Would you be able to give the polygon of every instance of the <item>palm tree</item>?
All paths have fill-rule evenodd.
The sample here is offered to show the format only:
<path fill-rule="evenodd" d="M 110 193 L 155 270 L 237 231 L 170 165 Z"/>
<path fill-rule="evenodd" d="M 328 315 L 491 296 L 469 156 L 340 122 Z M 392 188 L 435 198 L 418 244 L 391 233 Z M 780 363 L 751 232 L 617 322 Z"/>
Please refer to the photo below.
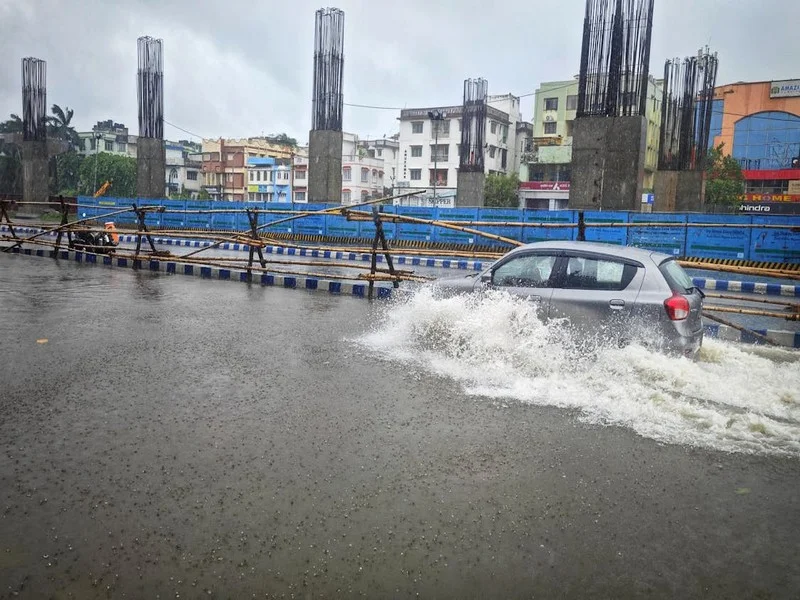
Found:
<path fill-rule="evenodd" d="M 0 133 L 23 133 L 23 121 L 19 116 L 15 114 L 11 114 L 10 119 L 4 122 L 0 122 Z"/>
<path fill-rule="evenodd" d="M 71 126 L 71 122 L 74 111 L 66 106 L 65 110 L 55 103 L 51 108 L 53 115 L 47 118 L 50 128 L 50 136 L 66 141 L 74 148 L 79 147 L 80 143 L 80 139 L 75 129 Z"/>

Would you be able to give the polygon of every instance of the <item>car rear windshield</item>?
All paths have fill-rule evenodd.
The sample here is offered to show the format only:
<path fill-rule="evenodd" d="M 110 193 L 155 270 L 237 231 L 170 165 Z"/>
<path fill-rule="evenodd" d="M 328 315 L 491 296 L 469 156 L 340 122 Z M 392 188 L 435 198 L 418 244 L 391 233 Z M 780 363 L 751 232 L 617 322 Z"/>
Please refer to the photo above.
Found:
<path fill-rule="evenodd" d="M 690 291 L 694 286 L 692 279 L 678 263 L 673 259 L 668 259 L 659 266 L 661 272 L 670 286 L 671 290 L 683 293 Z"/>

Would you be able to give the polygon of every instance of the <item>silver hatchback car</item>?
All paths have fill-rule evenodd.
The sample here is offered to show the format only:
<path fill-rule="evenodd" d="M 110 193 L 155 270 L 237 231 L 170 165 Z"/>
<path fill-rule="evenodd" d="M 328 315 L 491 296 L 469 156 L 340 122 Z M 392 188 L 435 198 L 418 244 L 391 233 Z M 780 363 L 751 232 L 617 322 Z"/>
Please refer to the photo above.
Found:
<path fill-rule="evenodd" d="M 489 289 L 498 289 L 535 302 L 542 319 L 565 319 L 575 328 L 586 335 L 597 334 L 620 343 L 636 339 L 656 348 L 692 357 L 700 350 L 703 338 L 702 309 L 704 295 L 673 257 L 643 249 L 588 242 L 554 241 L 529 244 L 513 250 L 483 272 L 463 277 L 439 279 L 434 284 L 450 293 L 478 292 Z"/>

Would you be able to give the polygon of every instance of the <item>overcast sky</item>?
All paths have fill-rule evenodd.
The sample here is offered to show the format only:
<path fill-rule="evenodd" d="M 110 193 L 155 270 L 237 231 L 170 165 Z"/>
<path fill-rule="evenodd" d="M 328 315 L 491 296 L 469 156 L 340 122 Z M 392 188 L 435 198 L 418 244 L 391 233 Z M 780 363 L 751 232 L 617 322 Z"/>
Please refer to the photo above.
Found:
<path fill-rule="evenodd" d="M 323 4 L 301 0 L 124 0 L 0 0 L 0 119 L 21 111 L 20 58 L 33 55 L 48 62 L 48 103 L 74 108 L 77 130 L 88 130 L 97 120 L 114 119 L 138 133 L 136 94 L 136 37 L 147 35 L 164 39 L 166 121 L 203 137 L 234 137 L 286 132 L 305 144 L 310 126 L 314 11 Z M 584 0 L 507 0 L 500 2 L 469 0 L 342 0 L 335 5 L 345 11 L 345 103 L 394 107 L 411 107 L 459 104 L 465 77 L 485 77 L 491 94 L 533 92 L 541 81 L 568 79 L 578 73 Z M 720 55 L 719 82 L 800 78 L 800 4 L 795 0 L 656 0 L 651 72 L 660 76 L 665 58 L 692 54 L 707 44 Z M 344 107 L 344 129 L 370 138 L 396 132 L 398 111 Z M 167 124 L 164 135 L 169 139 L 187 138 L 187 134 Z M 532 121 L 533 97 L 523 99 L 523 117 Z"/>

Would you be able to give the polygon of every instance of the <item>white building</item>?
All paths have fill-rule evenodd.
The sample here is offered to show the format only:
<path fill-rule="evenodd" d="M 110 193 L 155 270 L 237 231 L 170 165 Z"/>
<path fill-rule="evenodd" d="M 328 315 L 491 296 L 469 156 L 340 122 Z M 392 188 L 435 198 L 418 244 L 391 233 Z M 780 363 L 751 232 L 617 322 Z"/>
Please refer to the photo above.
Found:
<path fill-rule="evenodd" d="M 171 197 L 184 196 L 188 193 L 192 198 L 197 198 L 201 190 L 202 184 L 202 154 L 199 150 L 199 146 L 186 146 L 185 143 L 165 141 L 165 153 L 166 165 L 165 174 L 166 194 Z"/>
<path fill-rule="evenodd" d="M 397 178 L 399 160 L 399 146 L 398 135 L 396 134 L 388 139 L 386 137 L 374 140 L 362 140 L 359 145 L 366 150 L 369 157 L 383 160 L 384 183 L 386 188 L 393 189 Z"/>
<path fill-rule="evenodd" d="M 80 140 L 78 152 L 83 155 L 92 155 L 98 152 L 103 152 L 136 158 L 138 136 L 130 135 L 127 127 L 121 123 L 116 123 L 111 120 L 97 122 L 90 132 L 78 132 Z"/>
<path fill-rule="evenodd" d="M 382 197 L 384 190 L 384 159 L 370 156 L 367 148 L 363 146 L 357 135 L 349 133 L 343 133 L 342 160 L 342 192 L 341 201 L 343 205 L 355 204 L 368 200 Z"/>
<path fill-rule="evenodd" d="M 453 205 L 456 192 L 460 152 L 462 106 L 447 106 L 402 110 L 400 117 L 399 152 L 395 193 L 420 189 L 425 190 L 425 195 L 432 199 L 435 190 L 439 206 Z M 484 160 L 486 173 L 518 174 L 526 128 L 518 126 L 523 122 L 520 110 L 520 99 L 510 94 L 488 97 L 485 130 Z M 428 114 L 432 111 L 444 112 L 444 120 L 433 121 Z"/>

